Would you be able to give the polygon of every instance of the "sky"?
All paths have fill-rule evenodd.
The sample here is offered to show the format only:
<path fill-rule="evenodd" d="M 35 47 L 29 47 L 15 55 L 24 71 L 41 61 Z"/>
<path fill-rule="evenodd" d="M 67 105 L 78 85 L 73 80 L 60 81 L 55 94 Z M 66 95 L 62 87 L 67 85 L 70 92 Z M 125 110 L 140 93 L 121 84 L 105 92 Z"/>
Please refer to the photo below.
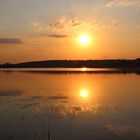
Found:
<path fill-rule="evenodd" d="M 140 0 L 0 0 L 0 63 L 4 63 L 8 62 L 13 63 L 31 61 L 49 60 L 64 59 L 73 60 L 78 59 L 82 60 L 91 59 L 132 59 L 140 57 Z M 82 46 L 77 38 L 82 35 L 85 34 L 90 37 L 90 41 L 89 45 Z"/>

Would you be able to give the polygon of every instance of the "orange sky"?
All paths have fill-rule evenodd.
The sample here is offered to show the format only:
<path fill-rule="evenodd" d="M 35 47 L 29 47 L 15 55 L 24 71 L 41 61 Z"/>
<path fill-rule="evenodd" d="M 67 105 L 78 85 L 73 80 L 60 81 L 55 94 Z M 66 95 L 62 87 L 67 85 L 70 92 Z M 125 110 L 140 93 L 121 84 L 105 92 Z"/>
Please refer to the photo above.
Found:
<path fill-rule="evenodd" d="M 140 1 L 138 0 L 131 1 L 119 0 L 102 0 L 98 1 L 94 0 L 81 1 L 79 0 L 75 1 L 73 0 L 69 1 L 63 0 L 57 1 L 45 0 L 47 1 L 39 0 L 32 0 L 20 2 L 16 0 L 14 2 L 8 1 L 0 1 L 0 17 L 1 15 L 0 24 L 0 63 L 11 62 L 18 62 L 39 60 L 58 59 L 84 59 L 125 58 L 130 59 L 140 57 Z M 81 34 L 86 34 L 90 37 L 90 41 L 89 45 L 81 45 L 77 39 Z"/>

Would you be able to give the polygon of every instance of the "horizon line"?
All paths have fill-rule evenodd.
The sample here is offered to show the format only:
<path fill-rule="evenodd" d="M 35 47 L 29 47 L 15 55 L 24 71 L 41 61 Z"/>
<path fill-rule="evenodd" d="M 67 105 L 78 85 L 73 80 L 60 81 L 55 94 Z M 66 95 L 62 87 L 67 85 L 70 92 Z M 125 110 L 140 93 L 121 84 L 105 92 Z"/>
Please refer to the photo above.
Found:
<path fill-rule="evenodd" d="M 108 59 L 110 58 L 106 59 L 55 59 L 41 60 L 40 60 L 26 61 L 14 63 L 10 62 L 0 63 L 0 65 L 7 64 L 17 64 L 28 63 L 39 62 L 52 61 L 101 61 L 114 60 L 114 61 L 117 60 L 122 60 L 131 61 L 136 60 L 140 60 L 140 57 L 136 57 L 138 58 L 131 58 L 133 59 L 127 58 L 116 58 Z"/>

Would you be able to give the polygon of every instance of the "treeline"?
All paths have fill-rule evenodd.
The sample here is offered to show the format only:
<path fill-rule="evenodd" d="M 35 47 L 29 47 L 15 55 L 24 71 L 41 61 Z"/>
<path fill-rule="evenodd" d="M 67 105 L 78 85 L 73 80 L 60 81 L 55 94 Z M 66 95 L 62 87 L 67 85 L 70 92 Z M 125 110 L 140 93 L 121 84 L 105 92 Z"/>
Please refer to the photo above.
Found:
<path fill-rule="evenodd" d="M 0 68 L 77 68 L 81 67 L 98 68 L 129 68 L 133 67 L 140 68 L 140 58 L 138 58 L 134 60 L 128 60 L 122 59 L 124 60 L 117 60 L 119 59 L 115 60 L 56 60 L 40 61 L 28 62 L 13 64 L 8 63 L 4 64 L 2 64 L 1 63 Z"/>

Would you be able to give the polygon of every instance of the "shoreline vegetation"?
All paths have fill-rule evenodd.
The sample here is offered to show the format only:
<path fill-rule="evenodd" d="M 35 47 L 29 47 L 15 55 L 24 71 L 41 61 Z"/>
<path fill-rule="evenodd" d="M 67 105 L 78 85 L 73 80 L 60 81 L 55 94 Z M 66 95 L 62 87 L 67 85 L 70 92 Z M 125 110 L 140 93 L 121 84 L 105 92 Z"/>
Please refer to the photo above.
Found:
<path fill-rule="evenodd" d="M 26 62 L 13 64 L 11 63 L 0 64 L 0 68 L 80 68 L 84 67 L 89 68 L 118 68 L 125 69 L 140 70 L 140 58 L 139 58 L 132 60 L 122 59 L 98 60 L 54 60 L 40 61 Z"/>

